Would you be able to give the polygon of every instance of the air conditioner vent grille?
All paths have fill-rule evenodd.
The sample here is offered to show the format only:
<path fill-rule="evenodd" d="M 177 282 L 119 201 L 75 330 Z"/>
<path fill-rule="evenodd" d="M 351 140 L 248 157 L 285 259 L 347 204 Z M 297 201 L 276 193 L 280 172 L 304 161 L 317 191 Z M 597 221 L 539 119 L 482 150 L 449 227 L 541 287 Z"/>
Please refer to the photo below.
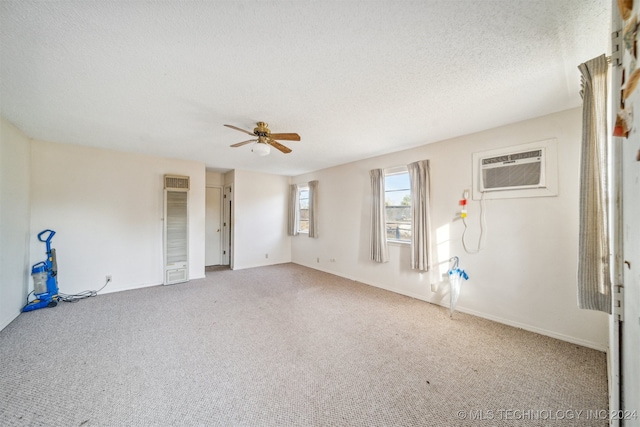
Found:
<path fill-rule="evenodd" d="M 189 176 L 184 176 L 164 175 L 164 185 L 165 189 L 176 190 L 189 190 Z"/>
<path fill-rule="evenodd" d="M 169 270 L 166 272 L 166 276 L 165 280 L 166 284 L 174 284 L 184 282 L 188 280 L 187 271 L 186 267 L 183 269 Z"/>
<path fill-rule="evenodd" d="M 486 158 L 482 159 L 482 165 L 487 165 L 491 164 L 508 162 L 532 158 L 538 158 L 542 156 L 542 150 L 534 150 L 532 151 L 509 154 Z"/>
<path fill-rule="evenodd" d="M 522 164 L 506 165 L 499 168 L 488 168 L 482 170 L 483 178 L 483 184 L 485 189 L 537 186 L 541 183 L 541 170 L 540 163 L 526 163 Z"/>
<path fill-rule="evenodd" d="M 480 159 L 481 169 L 481 191 L 487 191 L 508 190 L 534 188 L 541 188 L 545 186 L 544 165 L 545 157 L 545 153 L 544 149 L 535 149 L 533 150 L 501 153 L 497 155 L 484 157 Z"/>
<path fill-rule="evenodd" d="M 557 143 L 556 138 L 509 146 L 473 153 L 472 158 L 473 200 L 487 199 L 501 199 L 558 196 L 558 172 Z"/>

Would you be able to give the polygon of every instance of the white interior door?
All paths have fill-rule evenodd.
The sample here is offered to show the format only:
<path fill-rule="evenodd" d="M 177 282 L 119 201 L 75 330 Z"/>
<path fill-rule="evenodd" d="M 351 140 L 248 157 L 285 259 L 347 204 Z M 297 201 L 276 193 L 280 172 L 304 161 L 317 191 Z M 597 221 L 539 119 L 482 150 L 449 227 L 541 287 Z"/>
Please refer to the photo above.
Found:
<path fill-rule="evenodd" d="M 222 242 L 221 238 L 222 232 L 222 212 L 221 199 L 222 189 L 219 187 L 206 187 L 206 194 L 205 223 L 205 266 L 221 265 L 221 252 Z"/>
<path fill-rule="evenodd" d="M 232 233 L 232 200 L 233 190 L 231 185 L 229 185 L 224 187 L 223 200 L 223 225 L 222 248 L 222 264 L 231 266 L 233 269 L 232 256 L 232 246 L 233 242 Z"/>
<path fill-rule="evenodd" d="M 618 328 L 612 328 L 619 335 L 612 337 L 612 343 L 619 337 L 618 348 L 612 345 L 611 354 L 619 356 L 618 361 L 620 386 L 619 393 L 619 407 L 615 407 L 615 401 L 610 409 L 619 410 L 617 419 L 612 419 L 611 425 L 635 426 L 640 424 L 640 260 L 640 116 L 637 112 L 640 106 L 640 91 L 637 87 L 624 102 L 625 111 L 635 110 L 631 120 L 631 130 L 627 138 L 617 138 L 618 148 L 615 166 L 620 170 L 619 183 L 621 194 L 622 222 L 617 231 L 617 238 L 621 243 L 621 258 L 617 264 L 622 276 L 621 321 Z M 621 109 L 620 90 L 630 82 L 631 73 L 638 69 L 635 58 L 623 42 L 625 35 L 621 34 L 618 48 L 622 53 L 622 67 L 617 67 L 612 84 L 613 114 Z M 629 21 L 623 23 L 619 14 L 617 0 L 612 0 L 612 28 L 616 30 L 626 28 Z M 640 11 L 640 5 L 635 2 L 631 16 L 637 16 Z M 625 82 L 620 75 L 623 68 L 625 73 Z M 635 29 L 632 37 L 637 41 Z"/>
<path fill-rule="evenodd" d="M 640 154 L 640 133 L 636 132 L 640 125 L 640 121 L 634 117 L 634 130 L 627 140 L 623 142 L 623 156 L 622 160 L 623 176 L 622 190 L 623 194 L 623 225 L 624 293 L 623 306 L 624 320 L 622 324 L 622 410 L 637 411 L 635 416 L 640 417 L 640 250 L 640 160 L 635 160 Z M 640 418 L 634 420 L 623 425 L 640 425 Z"/>

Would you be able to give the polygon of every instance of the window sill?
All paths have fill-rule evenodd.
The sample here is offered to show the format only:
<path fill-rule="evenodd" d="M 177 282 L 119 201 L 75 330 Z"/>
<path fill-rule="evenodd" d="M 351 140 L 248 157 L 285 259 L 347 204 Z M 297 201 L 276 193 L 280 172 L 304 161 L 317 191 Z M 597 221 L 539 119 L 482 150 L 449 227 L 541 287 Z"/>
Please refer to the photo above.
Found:
<path fill-rule="evenodd" d="M 306 231 L 299 231 L 296 233 L 301 234 L 307 234 L 310 232 Z"/>
<path fill-rule="evenodd" d="M 408 241 L 391 240 L 387 240 L 387 242 L 389 245 L 398 246 L 410 246 L 412 242 Z"/>

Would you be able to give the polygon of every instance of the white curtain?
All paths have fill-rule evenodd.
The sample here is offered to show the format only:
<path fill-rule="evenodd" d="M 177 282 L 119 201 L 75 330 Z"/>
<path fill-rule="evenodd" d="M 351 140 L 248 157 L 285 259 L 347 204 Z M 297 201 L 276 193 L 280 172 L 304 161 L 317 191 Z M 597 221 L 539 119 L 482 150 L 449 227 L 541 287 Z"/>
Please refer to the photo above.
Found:
<path fill-rule="evenodd" d="M 297 184 L 291 184 L 289 187 L 288 220 L 287 227 L 288 235 L 293 236 L 298 235 L 299 203 L 299 192 Z"/>
<path fill-rule="evenodd" d="M 370 171 L 372 196 L 371 213 L 371 241 L 370 256 L 372 260 L 381 263 L 388 262 L 388 249 L 386 235 L 385 206 L 385 186 L 384 184 L 385 178 L 383 169 L 375 169 Z"/>
<path fill-rule="evenodd" d="M 431 247 L 429 239 L 430 233 L 430 172 L 428 160 L 415 162 L 407 165 L 411 184 L 412 225 L 411 244 L 411 268 L 422 271 L 428 271 L 430 268 L 431 256 Z"/>
<path fill-rule="evenodd" d="M 605 54 L 577 66 L 582 74 L 582 84 L 583 112 L 580 183 L 578 261 L 578 306 L 583 309 L 597 310 L 611 313 L 611 287 L 609 258 L 608 189 L 608 166 L 607 95 L 607 79 L 608 65 Z"/>
<path fill-rule="evenodd" d="M 317 238 L 318 236 L 317 203 L 318 205 L 318 180 L 308 182 L 309 192 L 309 224 L 308 237 L 313 238 Z"/>

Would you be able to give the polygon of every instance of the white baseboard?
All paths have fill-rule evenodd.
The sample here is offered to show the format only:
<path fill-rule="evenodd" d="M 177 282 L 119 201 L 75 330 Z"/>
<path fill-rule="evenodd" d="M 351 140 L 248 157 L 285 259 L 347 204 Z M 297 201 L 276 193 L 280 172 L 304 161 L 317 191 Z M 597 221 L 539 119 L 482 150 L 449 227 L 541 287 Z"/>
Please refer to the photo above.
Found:
<path fill-rule="evenodd" d="M 163 285 L 163 283 L 151 283 L 149 284 L 141 284 L 133 285 L 125 287 L 120 287 L 116 289 L 111 289 L 110 290 L 108 286 L 100 292 L 100 294 L 105 294 L 118 292 L 138 289 L 150 287 Z M 192 280 L 196 280 L 206 278 L 207 277 L 204 275 L 190 278 L 186 283 Z M 172 284 L 168 286 L 173 286 Z M 175 284 L 179 285 L 180 283 Z"/>
<path fill-rule="evenodd" d="M 1 319 L 0 320 L 0 331 L 1 331 L 6 327 L 22 313 L 19 310 L 18 312 L 14 312 L 14 313 Z"/>
<path fill-rule="evenodd" d="M 241 266 L 235 265 L 233 266 L 232 270 L 240 270 L 253 268 L 264 267 L 283 264 L 292 263 L 291 261 L 276 261 L 278 262 L 266 263 L 251 264 L 245 265 L 239 265 Z"/>
<path fill-rule="evenodd" d="M 529 325 L 485 313 L 467 309 L 463 307 L 456 307 L 456 310 L 471 315 L 532 332 L 596 350 L 604 352 L 608 352 L 608 346 L 606 345 L 577 338 Z M 338 276 L 348 279 L 410 297 L 417 299 L 433 304 L 449 308 L 448 304 L 444 304 L 437 301 L 430 300 L 421 295 L 419 295 L 393 288 L 380 283 L 375 283 L 358 278 L 345 276 L 334 271 L 330 271 L 319 266 L 296 263 L 303 266 Z"/>
<path fill-rule="evenodd" d="M 521 329 L 547 336 L 563 341 L 571 343 L 596 350 L 601 351 L 606 353 L 608 351 L 608 347 L 597 343 L 577 338 L 540 328 L 528 325 L 502 318 L 473 310 L 465 309 L 464 307 L 460 307 L 455 310 L 469 314 Z"/>
<path fill-rule="evenodd" d="M 111 289 L 107 286 L 101 291 L 100 291 L 99 295 L 104 294 L 114 293 L 118 292 L 138 289 L 156 286 L 162 285 L 162 283 L 157 283 L 155 284 L 140 284 L 123 287 L 120 287 L 115 289 Z"/>

